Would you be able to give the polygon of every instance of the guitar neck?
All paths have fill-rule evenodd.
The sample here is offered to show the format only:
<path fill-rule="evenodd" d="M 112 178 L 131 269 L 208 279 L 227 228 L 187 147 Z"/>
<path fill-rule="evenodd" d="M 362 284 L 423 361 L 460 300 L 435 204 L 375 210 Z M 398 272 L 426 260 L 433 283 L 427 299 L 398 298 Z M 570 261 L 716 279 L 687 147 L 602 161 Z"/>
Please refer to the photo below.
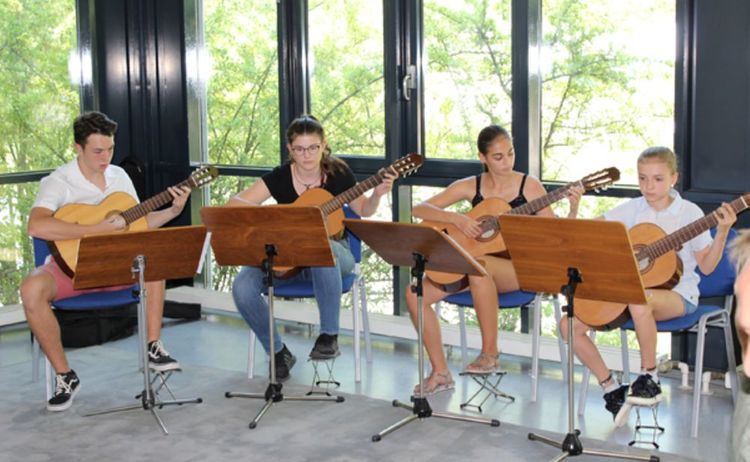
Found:
<path fill-rule="evenodd" d="M 378 171 L 379 172 L 354 186 L 319 206 L 326 216 L 343 207 L 344 204 L 349 203 L 360 196 L 367 191 L 377 186 L 383 182 L 385 175 L 385 170 Z"/>
<path fill-rule="evenodd" d="M 542 196 L 525 204 L 518 207 L 514 208 L 507 212 L 507 214 L 520 215 L 532 215 L 537 212 L 564 198 L 570 188 L 577 184 L 581 185 L 581 181 L 570 183 Z"/>
<path fill-rule="evenodd" d="M 141 218 L 152 211 L 157 209 L 171 202 L 174 199 L 168 190 L 160 193 L 133 207 L 124 211 L 121 215 L 125 220 L 126 224 L 129 224 Z M 179 188 L 186 186 L 192 189 L 194 186 L 188 178 L 173 187 Z"/>
<path fill-rule="evenodd" d="M 673 250 L 678 249 L 681 245 L 713 227 L 719 223 L 715 213 L 711 213 L 695 221 L 658 240 L 643 248 L 635 257 L 639 260 L 647 257 L 653 260 Z M 744 197 L 740 197 L 729 203 L 735 213 L 739 213 L 748 208 L 748 204 L 745 202 Z"/>

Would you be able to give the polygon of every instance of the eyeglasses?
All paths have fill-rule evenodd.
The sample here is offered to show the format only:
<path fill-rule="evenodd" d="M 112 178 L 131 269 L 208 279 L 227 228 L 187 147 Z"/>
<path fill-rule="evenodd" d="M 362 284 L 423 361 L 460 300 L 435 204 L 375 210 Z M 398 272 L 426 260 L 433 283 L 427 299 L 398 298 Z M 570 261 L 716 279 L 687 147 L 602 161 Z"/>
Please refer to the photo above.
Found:
<path fill-rule="evenodd" d="M 312 155 L 316 155 L 322 146 L 319 144 L 314 144 L 306 147 L 300 146 L 292 146 L 291 149 L 296 155 L 301 155 L 307 152 Z"/>

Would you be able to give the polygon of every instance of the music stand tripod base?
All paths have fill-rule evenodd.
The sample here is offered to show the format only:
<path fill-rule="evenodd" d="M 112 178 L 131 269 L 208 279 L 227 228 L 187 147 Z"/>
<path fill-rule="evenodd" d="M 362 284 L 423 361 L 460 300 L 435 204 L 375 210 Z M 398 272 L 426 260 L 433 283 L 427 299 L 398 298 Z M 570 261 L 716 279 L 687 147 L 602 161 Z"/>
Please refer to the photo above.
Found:
<path fill-rule="evenodd" d="M 147 343 L 148 323 L 146 308 L 146 282 L 159 281 L 171 278 L 191 278 L 195 275 L 202 252 L 207 229 L 202 226 L 186 226 L 139 231 L 84 236 L 79 243 L 76 273 L 73 279 L 74 289 L 85 289 L 130 284 L 136 279 L 139 283 L 137 315 L 140 369 L 143 375 L 143 390 L 135 397 L 140 400 L 140 404 L 129 405 L 84 414 L 91 416 L 138 409 L 149 410 L 166 436 L 169 432 L 155 409 L 170 405 L 180 405 L 190 403 L 202 403 L 202 398 L 162 400 L 157 394 L 163 387 L 174 397 L 166 384 L 167 377 L 158 374 L 153 378 L 149 364 Z M 162 383 L 154 390 L 153 386 L 158 377 Z M 148 261 L 148 275 L 145 267 Z"/>
<path fill-rule="evenodd" d="M 660 457 L 584 448 L 579 437 L 581 431 L 575 428 L 574 349 L 573 320 L 575 316 L 576 290 L 581 289 L 582 298 L 596 300 L 608 300 L 626 304 L 646 302 L 643 286 L 627 231 L 622 223 L 596 220 L 580 220 L 512 215 L 500 215 L 499 220 L 507 248 L 511 256 L 521 289 L 535 292 L 560 293 L 566 297 L 567 327 L 568 337 L 567 380 L 568 431 L 562 443 L 534 433 L 528 433 L 528 438 L 556 447 L 563 452 L 552 461 L 561 461 L 569 457 L 584 454 L 606 457 L 658 462 Z"/>
<path fill-rule="evenodd" d="M 212 233 L 212 246 L 218 265 L 239 265 L 259 267 L 263 270 L 268 302 L 269 343 L 267 349 L 270 358 L 269 381 L 265 393 L 249 393 L 225 392 L 225 398 L 237 397 L 266 400 L 264 404 L 253 420 L 247 425 L 251 429 L 256 428 L 260 420 L 274 403 L 285 401 L 324 401 L 343 402 L 344 398 L 340 396 L 285 396 L 282 392 L 282 385 L 276 380 L 274 345 L 274 294 L 273 285 L 275 265 L 299 267 L 335 266 L 321 209 L 313 206 L 293 206 L 205 207 L 200 210 L 203 221 Z M 299 229 L 306 229 L 300 234 Z"/>

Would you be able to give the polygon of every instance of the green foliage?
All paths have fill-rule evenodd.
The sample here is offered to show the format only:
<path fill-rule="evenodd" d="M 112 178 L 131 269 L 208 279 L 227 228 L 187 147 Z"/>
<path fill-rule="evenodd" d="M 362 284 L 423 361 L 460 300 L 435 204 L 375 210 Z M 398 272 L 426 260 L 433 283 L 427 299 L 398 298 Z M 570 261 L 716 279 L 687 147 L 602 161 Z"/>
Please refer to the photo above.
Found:
<path fill-rule="evenodd" d="M 383 37 L 382 3 L 363 0 L 327 0 L 310 2 L 309 11 L 311 62 L 311 111 L 322 122 L 334 153 L 384 156 L 385 135 L 383 69 Z"/>
<path fill-rule="evenodd" d="M 674 0 L 650 1 L 648 8 L 633 8 L 629 3 L 605 0 L 583 2 L 576 0 L 545 0 L 543 7 L 545 24 L 543 66 L 548 65 L 543 78 L 543 99 L 542 176 L 546 179 L 578 179 L 592 170 L 613 165 L 619 167 L 624 176 L 621 182 L 635 184 L 635 157 L 646 145 L 671 145 L 673 133 L 674 69 L 674 39 Z"/>
<path fill-rule="evenodd" d="M 510 0 L 483 0 L 443 1 L 434 0 L 425 2 L 424 21 L 426 55 L 425 96 L 426 139 L 427 155 L 434 158 L 463 159 L 476 159 L 476 136 L 480 129 L 490 123 L 499 123 L 510 129 L 511 111 L 511 53 Z"/>
<path fill-rule="evenodd" d="M 80 109 L 77 89 L 71 85 L 68 75 L 68 56 L 76 45 L 75 16 L 75 2 L 71 0 L 7 0 L 0 3 L 0 62 L 3 70 L 0 74 L 0 86 L 3 96 L 0 100 L 0 174 L 52 168 L 72 158 L 72 143 L 71 122 Z M 18 303 L 18 289 L 22 279 L 33 267 L 33 255 L 31 243 L 26 231 L 26 220 L 38 188 L 36 182 L 1 186 L 0 195 L 0 304 Z"/>

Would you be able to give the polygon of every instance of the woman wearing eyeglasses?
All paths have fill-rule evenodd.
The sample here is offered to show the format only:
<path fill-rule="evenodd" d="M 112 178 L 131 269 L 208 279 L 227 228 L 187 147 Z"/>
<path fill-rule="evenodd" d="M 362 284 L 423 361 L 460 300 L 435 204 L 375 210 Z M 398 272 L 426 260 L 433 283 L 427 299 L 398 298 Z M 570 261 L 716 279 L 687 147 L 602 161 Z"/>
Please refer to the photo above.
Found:
<path fill-rule="evenodd" d="M 331 155 L 323 127 L 317 119 L 310 115 L 304 115 L 292 121 L 286 132 L 289 161 L 263 176 L 251 186 L 229 200 L 229 206 L 259 205 L 271 197 L 279 204 L 293 203 L 305 192 L 313 188 L 323 188 L 335 196 L 344 192 L 356 184 L 355 176 L 345 162 Z M 345 238 L 341 240 L 330 239 L 336 267 L 314 267 L 305 269 L 292 278 L 276 281 L 276 287 L 302 280 L 312 281 L 320 316 L 320 333 L 310 354 L 310 358 L 323 359 L 336 357 L 339 353 L 337 341 L 343 277 L 351 273 L 354 266 L 354 260 Z M 239 312 L 257 335 L 261 344 L 268 352 L 269 336 L 268 306 L 262 295 L 264 287 L 262 270 L 257 267 L 243 267 L 233 283 L 232 294 Z M 382 197 L 390 191 L 396 175 L 388 174 L 385 179 L 369 196 L 360 196 L 349 204 L 352 210 L 361 216 L 370 216 L 375 213 Z M 274 346 L 276 378 L 281 381 L 289 377 L 289 371 L 296 361 L 275 330 L 274 335 Z"/>

